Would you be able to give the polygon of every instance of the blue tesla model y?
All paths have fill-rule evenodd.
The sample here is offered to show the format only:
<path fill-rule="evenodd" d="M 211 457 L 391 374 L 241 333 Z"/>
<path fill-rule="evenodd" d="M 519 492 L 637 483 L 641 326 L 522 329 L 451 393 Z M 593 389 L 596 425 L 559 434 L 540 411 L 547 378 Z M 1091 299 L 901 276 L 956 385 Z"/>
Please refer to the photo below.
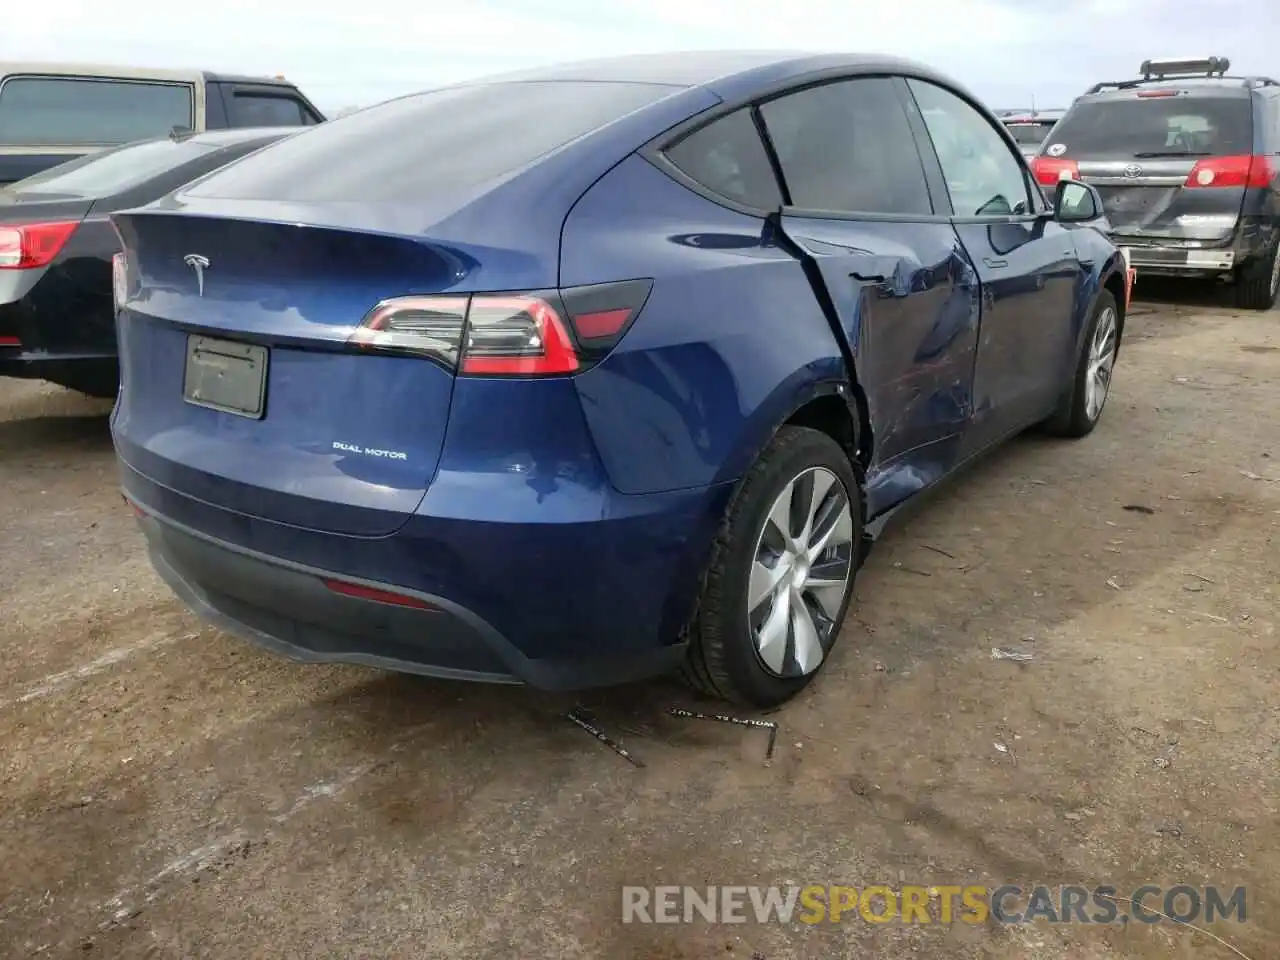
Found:
<path fill-rule="evenodd" d="M 414 673 L 573 689 L 679 670 L 701 691 L 749 706 L 779 704 L 811 682 L 837 643 L 868 529 L 980 453 L 1032 424 L 1072 438 L 1090 433 L 1106 402 L 1126 309 L 1125 271 L 1091 186 L 1064 180 L 1046 200 L 1001 122 L 959 85 L 912 62 L 848 55 L 706 53 L 612 59 L 509 74 L 393 100 L 297 134 L 113 220 L 125 246 L 115 271 L 122 384 L 111 422 L 126 497 L 138 514 L 156 570 L 191 608 L 265 647 L 302 660 L 364 663 Z"/>

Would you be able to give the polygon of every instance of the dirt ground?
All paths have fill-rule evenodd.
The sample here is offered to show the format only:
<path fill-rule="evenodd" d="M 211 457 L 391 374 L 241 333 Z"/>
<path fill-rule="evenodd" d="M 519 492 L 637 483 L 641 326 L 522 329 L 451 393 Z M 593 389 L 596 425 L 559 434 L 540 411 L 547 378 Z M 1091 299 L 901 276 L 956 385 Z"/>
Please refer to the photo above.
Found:
<path fill-rule="evenodd" d="M 567 958 L 1153 958 L 1280 957 L 1280 605 L 1280 313 L 1244 314 L 1184 299 L 1140 304 L 1130 321 L 1109 409 L 1094 436 L 1075 444 L 1025 437 L 997 453 L 884 537 L 858 581 L 858 607 L 823 678 L 774 717 L 781 727 L 775 760 L 764 764 L 764 733 L 664 715 L 688 696 L 665 681 L 580 698 L 647 766 L 636 769 L 563 718 L 573 699 L 282 661 L 200 623 L 174 600 L 149 568 L 131 514 L 118 495 L 104 406 L 41 384 L 0 383 L 0 956 Z M 1248 922 L 1213 925 L 1240 953 L 1170 923 L 1105 927 L 1073 925 L 622 925 L 622 884 L 904 883 L 1108 883 L 1123 893 L 1144 883 L 1247 886 Z M 1031 662 L 993 660 L 992 647 L 1017 647 Z"/>

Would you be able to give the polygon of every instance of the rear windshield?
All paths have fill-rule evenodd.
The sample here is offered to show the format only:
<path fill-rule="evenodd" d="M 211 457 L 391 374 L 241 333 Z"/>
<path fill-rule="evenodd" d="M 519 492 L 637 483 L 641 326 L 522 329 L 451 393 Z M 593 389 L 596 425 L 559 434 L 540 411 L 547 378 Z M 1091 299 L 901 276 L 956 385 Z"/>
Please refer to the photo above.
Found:
<path fill-rule="evenodd" d="M 192 161 L 219 148 L 209 144 L 190 141 L 174 141 L 167 139 L 138 143 L 97 152 L 51 168 L 15 184 L 10 188 L 27 193 L 54 194 L 96 198 L 107 197 L 140 185 L 153 177 Z"/>
<path fill-rule="evenodd" d="M 1015 141 L 1021 145 L 1028 145 L 1033 146 L 1042 143 L 1053 125 L 1053 121 L 1047 122 L 1033 122 L 1006 124 Z"/>
<path fill-rule="evenodd" d="M 0 145 L 113 145 L 166 135 L 176 128 L 193 128 L 192 86 L 188 84 L 19 76 L 6 79 L 0 87 Z"/>
<path fill-rule="evenodd" d="M 671 87 L 636 83 L 550 81 L 490 84 L 449 88 L 398 99 L 313 127 L 207 179 L 191 191 L 191 195 L 235 199 L 263 199 L 305 203 L 337 201 L 373 202 L 406 199 L 424 194 L 466 190 L 515 171 L 539 157 L 626 114 L 671 94 Z"/>
<path fill-rule="evenodd" d="M 1059 156 L 1132 159 L 1141 155 L 1238 155 L 1252 153 L 1252 124 L 1251 103 L 1248 98 L 1170 96 L 1084 102 L 1076 105 L 1054 131 L 1050 147 L 1060 143 L 1065 149 L 1053 153 Z"/>

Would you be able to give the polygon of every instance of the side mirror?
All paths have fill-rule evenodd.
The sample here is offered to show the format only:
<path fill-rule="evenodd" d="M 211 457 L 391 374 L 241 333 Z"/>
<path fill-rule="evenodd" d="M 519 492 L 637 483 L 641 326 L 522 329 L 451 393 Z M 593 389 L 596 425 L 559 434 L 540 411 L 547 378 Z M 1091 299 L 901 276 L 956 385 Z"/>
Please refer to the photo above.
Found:
<path fill-rule="evenodd" d="M 1059 180 L 1055 190 L 1053 204 L 1054 219 L 1060 222 L 1069 223 L 1087 222 L 1100 218 L 1103 214 L 1103 204 L 1101 196 L 1093 186 L 1071 179 Z"/>

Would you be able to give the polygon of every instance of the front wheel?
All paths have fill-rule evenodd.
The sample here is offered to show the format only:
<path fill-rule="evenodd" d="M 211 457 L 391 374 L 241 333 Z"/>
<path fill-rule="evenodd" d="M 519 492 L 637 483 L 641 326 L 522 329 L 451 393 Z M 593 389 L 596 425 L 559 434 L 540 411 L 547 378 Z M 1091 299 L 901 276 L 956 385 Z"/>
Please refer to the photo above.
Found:
<path fill-rule="evenodd" d="M 1080 438 L 1090 434 L 1099 420 L 1109 396 L 1120 337 L 1118 308 L 1114 296 L 1104 289 L 1099 295 L 1088 326 L 1070 390 L 1064 397 L 1057 411 L 1045 425 L 1049 432 L 1063 437 Z"/>
<path fill-rule="evenodd" d="M 720 528 L 690 634 L 689 658 L 684 669 L 685 680 L 703 693 L 746 706 L 764 708 L 785 702 L 810 683 L 826 661 L 838 637 L 852 594 L 853 580 L 861 557 L 862 489 L 847 453 L 828 435 L 808 428 L 782 427 L 745 477 Z"/>

